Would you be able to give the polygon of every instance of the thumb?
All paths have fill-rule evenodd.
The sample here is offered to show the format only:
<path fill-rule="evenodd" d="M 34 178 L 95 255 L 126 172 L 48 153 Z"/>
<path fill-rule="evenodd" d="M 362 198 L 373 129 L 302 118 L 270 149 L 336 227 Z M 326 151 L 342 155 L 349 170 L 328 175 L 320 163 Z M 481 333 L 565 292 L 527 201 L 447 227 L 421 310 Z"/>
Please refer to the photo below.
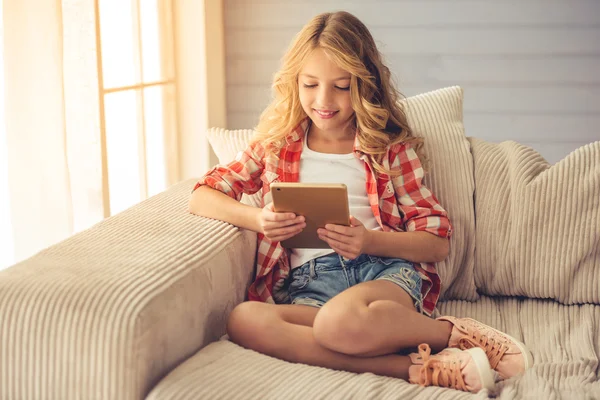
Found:
<path fill-rule="evenodd" d="M 275 219 L 275 214 L 273 202 L 270 202 L 264 206 L 262 212 L 263 217 L 270 221 Z"/>

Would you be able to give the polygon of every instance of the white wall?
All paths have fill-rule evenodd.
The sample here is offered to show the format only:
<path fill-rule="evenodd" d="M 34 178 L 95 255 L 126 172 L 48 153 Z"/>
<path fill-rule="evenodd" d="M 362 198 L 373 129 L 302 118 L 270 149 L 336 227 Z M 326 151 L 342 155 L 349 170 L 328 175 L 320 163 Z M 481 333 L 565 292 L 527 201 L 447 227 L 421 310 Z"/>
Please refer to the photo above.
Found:
<path fill-rule="evenodd" d="M 356 15 L 368 26 L 397 79 L 401 92 L 407 96 L 446 86 L 459 85 L 465 89 L 464 116 L 466 134 L 492 141 L 515 140 L 536 148 L 550 163 L 554 163 L 579 146 L 600 139 L 600 0 L 519 0 L 515 1 L 465 0 L 362 1 L 358 0 L 225 0 L 225 32 L 228 129 L 255 127 L 260 111 L 269 103 L 271 79 L 279 64 L 279 60 L 293 36 L 312 16 L 325 11 L 346 10 Z"/>

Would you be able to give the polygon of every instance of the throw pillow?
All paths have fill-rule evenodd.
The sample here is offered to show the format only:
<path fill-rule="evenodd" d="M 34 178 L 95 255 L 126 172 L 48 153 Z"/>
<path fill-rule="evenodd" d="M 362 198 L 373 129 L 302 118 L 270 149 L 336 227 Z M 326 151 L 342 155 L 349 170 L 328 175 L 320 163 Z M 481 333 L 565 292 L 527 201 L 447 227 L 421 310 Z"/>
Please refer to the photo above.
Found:
<path fill-rule="evenodd" d="M 477 222 L 475 262 L 475 280 L 477 288 L 486 295 L 523 296 L 534 298 L 552 298 L 564 304 L 587 303 L 600 304 L 600 141 L 583 146 L 552 166 L 538 153 L 531 148 L 512 141 L 495 144 L 469 137 L 473 151 L 476 187 L 475 198 Z"/>

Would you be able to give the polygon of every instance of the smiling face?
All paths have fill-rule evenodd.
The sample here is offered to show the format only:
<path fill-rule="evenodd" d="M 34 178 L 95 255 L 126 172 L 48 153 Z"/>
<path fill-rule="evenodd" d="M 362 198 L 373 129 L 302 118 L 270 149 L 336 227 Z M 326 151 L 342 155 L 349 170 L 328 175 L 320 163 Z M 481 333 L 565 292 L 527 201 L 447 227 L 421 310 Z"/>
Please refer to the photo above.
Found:
<path fill-rule="evenodd" d="M 354 111 L 351 106 L 350 87 L 350 73 L 342 69 L 332 62 L 324 51 L 320 48 L 316 48 L 308 57 L 298 76 L 299 94 L 301 104 L 303 109 L 319 130 L 339 137 L 342 134 L 354 134 L 352 121 L 354 117 Z"/>

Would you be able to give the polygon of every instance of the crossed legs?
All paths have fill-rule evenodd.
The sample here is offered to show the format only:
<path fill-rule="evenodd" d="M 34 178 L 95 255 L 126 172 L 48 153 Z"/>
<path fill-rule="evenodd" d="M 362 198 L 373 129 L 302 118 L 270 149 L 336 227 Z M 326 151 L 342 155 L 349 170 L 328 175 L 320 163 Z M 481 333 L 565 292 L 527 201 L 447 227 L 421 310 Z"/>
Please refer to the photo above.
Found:
<path fill-rule="evenodd" d="M 320 309 L 302 305 L 276 305 L 257 302 L 246 302 L 239 305 L 233 310 L 229 318 L 227 330 L 232 341 L 246 348 L 288 361 L 359 373 L 366 372 L 387 376 L 408 379 L 408 369 L 411 364 L 409 357 L 396 354 L 400 351 L 414 348 L 421 343 L 428 343 L 435 352 L 447 347 L 452 326 L 449 322 L 436 320 L 417 313 L 410 297 L 402 288 L 387 280 L 377 280 L 358 284 L 335 296 Z"/>

